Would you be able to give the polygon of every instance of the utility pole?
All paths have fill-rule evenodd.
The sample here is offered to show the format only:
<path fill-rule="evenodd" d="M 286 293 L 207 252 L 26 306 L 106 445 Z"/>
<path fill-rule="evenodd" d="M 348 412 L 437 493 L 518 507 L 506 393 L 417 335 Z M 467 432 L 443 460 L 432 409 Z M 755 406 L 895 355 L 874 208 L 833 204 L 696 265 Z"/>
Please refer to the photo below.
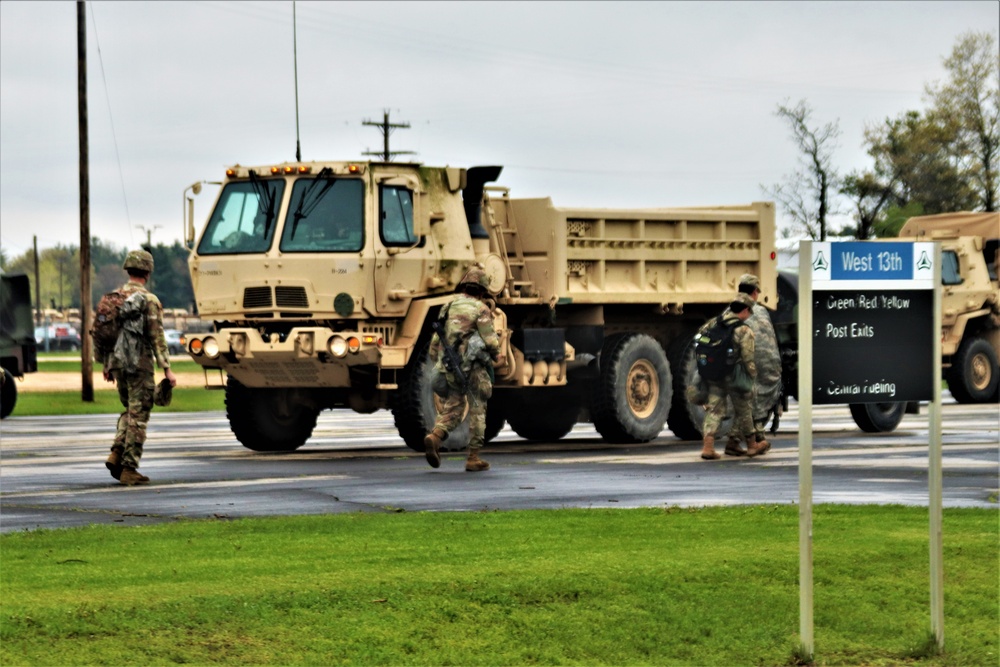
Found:
<path fill-rule="evenodd" d="M 362 125 L 378 127 L 383 135 L 383 143 L 384 147 L 382 152 L 378 152 L 367 150 L 362 154 L 372 156 L 381 156 L 384 162 L 390 162 L 395 155 L 416 154 L 412 151 L 390 151 L 389 144 L 389 137 L 393 130 L 399 128 L 406 129 L 410 127 L 410 123 L 396 123 L 394 124 L 389 122 L 389 110 L 385 109 L 383 116 L 383 120 L 381 123 L 369 120 L 364 120 Z"/>
<path fill-rule="evenodd" d="M 136 225 L 136 228 L 146 233 L 147 237 L 146 243 L 144 249 L 151 253 L 152 250 L 151 235 L 154 230 L 158 229 L 163 227 L 159 225 L 154 225 L 153 227 L 148 229 L 142 225 Z"/>
<path fill-rule="evenodd" d="M 90 279 L 91 269 L 89 204 L 89 149 L 87 83 L 86 72 L 87 66 L 86 51 L 85 2 L 78 0 L 77 7 L 78 69 L 78 90 L 80 194 L 80 260 L 81 320 L 80 332 L 81 340 L 81 401 L 90 403 L 94 402 L 93 374 L 91 340 L 88 329 L 90 318 L 92 296 Z"/>

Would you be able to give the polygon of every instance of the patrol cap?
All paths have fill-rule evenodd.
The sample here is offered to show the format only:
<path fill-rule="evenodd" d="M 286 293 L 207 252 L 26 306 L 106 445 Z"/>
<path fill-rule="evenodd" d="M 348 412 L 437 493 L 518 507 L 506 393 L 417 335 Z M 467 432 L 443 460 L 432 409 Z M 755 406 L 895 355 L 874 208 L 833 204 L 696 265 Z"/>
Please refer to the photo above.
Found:
<path fill-rule="evenodd" d="M 123 269 L 135 269 L 152 273 L 154 266 L 154 261 L 153 257 L 148 251 L 142 250 L 132 250 L 127 255 L 123 264 Z"/>
<path fill-rule="evenodd" d="M 741 293 L 750 294 L 755 290 L 760 288 L 760 282 L 758 277 L 752 274 L 742 274 L 738 281 L 738 288 Z"/>
<path fill-rule="evenodd" d="M 161 406 L 169 406 L 172 400 L 172 386 L 169 379 L 163 378 L 156 386 L 154 390 L 154 397 L 153 399 L 154 405 Z"/>
<path fill-rule="evenodd" d="M 755 303 L 753 299 L 747 294 L 740 292 L 734 298 L 730 305 L 730 310 L 737 313 L 749 308 L 752 309 Z"/>

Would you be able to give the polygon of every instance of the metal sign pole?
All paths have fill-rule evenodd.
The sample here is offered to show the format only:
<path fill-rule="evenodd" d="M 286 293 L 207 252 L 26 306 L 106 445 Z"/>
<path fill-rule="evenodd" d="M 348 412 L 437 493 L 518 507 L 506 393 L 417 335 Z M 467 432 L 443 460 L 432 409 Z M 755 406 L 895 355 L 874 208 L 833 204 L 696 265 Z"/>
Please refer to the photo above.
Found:
<path fill-rule="evenodd" d="M 798 342 L 799 346 L 798 367 L 798 391 L 799 413 L 798 441 L 799 457 L 799 540 L 800 562 L 799 569 L 800 591 L 800 647 L 801 657 L 812 663 L 814 652 L 812 518 L 812 410 L 813 358 L 812 241 L 805 241 L 800 246 L 799 269 Z"/>
<path fill-rule="evenodd" d="M 939 650 L 944 649 L 942 508 L 942 426 L 941 351 L 941 245 L 938 241 L 934 246 L 933 328 L 935 334 L 933 338 L 933 398 L 929 411 L 929 429 L 930 435 L 928 476 L 929 498 L 929 525 L 931 629 Z"/>

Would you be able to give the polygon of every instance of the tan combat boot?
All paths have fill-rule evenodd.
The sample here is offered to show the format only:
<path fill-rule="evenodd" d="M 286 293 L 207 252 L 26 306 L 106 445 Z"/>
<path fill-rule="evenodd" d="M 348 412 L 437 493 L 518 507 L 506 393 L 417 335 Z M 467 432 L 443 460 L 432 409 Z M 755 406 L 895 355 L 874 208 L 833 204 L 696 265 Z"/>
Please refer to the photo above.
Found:
<path fill-rule="evenodd" d="M 439 427 L 435 427 L 432 432 L 426 435 L 424 439 L 425 453 L 425 457 L 427 461 L 432 468 L 439 468 L 441 463 L 439 452 L 441 443 L 447 438 L 447 433 Z"/>
<path fill-rule="evenodd" d="M 490 466 L 489 463 L 479 458 L 478 456 L 479 448 L 474 449 L 470 448 L 465 468 L 466 471 L 473 472 L 484 471 L 489 470 Z"/>
<path fill-rule="evenodd" d="M 703 439 L 703 450 L 701 454 L 701 458 L 707 460 L 713 460 L 721 458 L 719 454 L 714 449 L 714 435 L 706 435 Z"/>
<path fill-rule="evenodd" d="M 120 479 L 120 483 L 124 485 L 131 486 L 138 484 L 144 484 L 150 481 L 148 477 L 141 474 L 135 469 L 126 466 L 122 468 Z"/>
<path fill-rule="evenodd" d="M 750 436 L 747 440 L 748 447 L 747 452 L 747 457 L 754 457 L 766 453 L 771 447 L 770 443 L 765 439 L 758 441 L 755 440 L 755 436 Z"/>
<path fill-rule="evenodd" d="M 739 439 L 733 436 L 729 436 L 724 452 L 726 455 L 738 457 L 747 455 L 747 450 L 741 447 L 741 443 Z"/>
<path fill-rule="evenodd" d="M 122 468 L 121 459 L 123 451 L 123 448 L 114 445 L 111 449 L 111 453 L 105 463 L 111 475 L 114 479 L 119 480 L 122 472 Z"/>

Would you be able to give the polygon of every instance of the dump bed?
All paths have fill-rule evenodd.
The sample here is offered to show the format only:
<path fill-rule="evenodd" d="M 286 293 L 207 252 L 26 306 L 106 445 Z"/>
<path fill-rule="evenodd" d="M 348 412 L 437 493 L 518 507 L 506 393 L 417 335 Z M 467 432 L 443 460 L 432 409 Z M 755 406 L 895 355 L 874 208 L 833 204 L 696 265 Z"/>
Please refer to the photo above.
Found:
<path fill-rule="evenodd" d="M 740 274 L 753 273 L 761 278 L 761 301 L 772 308 L 777 304 L 774 206 L 769 202 L 740 206 L 616 210 L 554 207 L 549 198 L 495 200 L 493 207 L 498 226 L 517 229 L 527 278 L 543 302 L 568 299 L 577 304 L 658 304 L 667 309 L 689 303 L 723 303 L 732 299 Z M 510 259 L 515 265 L 518 260 L 513 254 Z"/>

